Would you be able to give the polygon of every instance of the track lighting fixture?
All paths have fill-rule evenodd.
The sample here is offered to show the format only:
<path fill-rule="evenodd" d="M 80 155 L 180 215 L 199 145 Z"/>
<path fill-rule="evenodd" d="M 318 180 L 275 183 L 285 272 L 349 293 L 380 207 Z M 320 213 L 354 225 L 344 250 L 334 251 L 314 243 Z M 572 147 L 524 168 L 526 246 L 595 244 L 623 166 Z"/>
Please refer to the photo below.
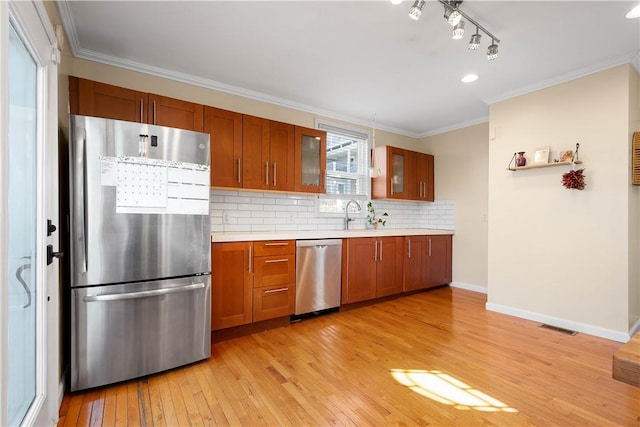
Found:
<path fill-rule="evenodd" d="M 481 34 L 478 33 L 478 29 L 476 27 L 476 33 L 472 35 L 469 43 L 468 48 L 470 50 L 477 50 L 479 47 L 480 42 L 481 38 Z"/>
<path fill-rule="evenodd" d="M 456 40 L 463 38 L 464 34 L 464 28 L 465 22 L 461 20 L 455 26 L 452 31 L 452 37 L 455 41 Z"/>
<path fill-rule="evenodd" d="M 463 1 L 450 1 L 445 7 L 445 12 L 444 16 L 447 20 L 450 25 L 455 26 L 459 23 L 462 18 L 462 16 L 457 8 Z"/>
<path fill-rule="evenodd" d="M 478 50 L 481 38 L 480 32 L 484 33 L 493 40 L 487 50 L 487 56 L 488 60 L 493 60 L 497 58 L 498 54 L 498 47 L 499 39 L 460 9 L 463 0 L 437 0 L 444 8 L 444 18 L 453 26 L 452 35 L 452 39 L 461 39 L 464 35 L 464 30 L 465 22 L 463 18 L 476 27 L 476 31 L 471 37 L 468 47 L 469 50 Z M 409 16 L 415 20 L 419 20 L 426 2 L 425 0 L 415 0 L 409 11 Z M 395 4 L 399 0 L 390 0 Z"/>
<path fill-rule="evenodd" d="M 491 61 L 491 60 L 495 60 L 498 56 L 498 46 L 495 41 L 496 40 L 492 39 L 492 44 L 488 47 L 487 52 L 487 59 Z"/>
<path fill-rule="evenodd" d="M 414 4 L 413 5 L 410 9 L 409 11 L 409 15 L 412 19 L 417 20 L 419 19 L 422 13 L 422 10 L 427 2 L 424 0 L 415 0 Z"/>

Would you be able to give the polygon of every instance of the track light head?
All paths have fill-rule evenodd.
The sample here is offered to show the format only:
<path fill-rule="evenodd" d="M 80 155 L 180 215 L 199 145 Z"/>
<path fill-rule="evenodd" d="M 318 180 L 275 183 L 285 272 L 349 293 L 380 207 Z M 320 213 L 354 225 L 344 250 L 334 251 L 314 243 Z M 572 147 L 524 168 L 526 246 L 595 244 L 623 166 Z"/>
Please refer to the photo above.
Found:
<path fill-rule="evenodd" d="M 481 38 L 481 34 L 479 34 L 477 29 L 476 28 L 476 33 L 472 35 L 469 43 L 468 48 L 470 50 L 477 50 L 479 47 Z"/>
<path fill-rule="evenodd" d="M 422 10 L 427 2 L 424 0 L 415 0 L 414 4 L 413 5 L 410 9 L 409 11 L 409 15 L 412 19 L 417 20 L 419 19 L 422 13 Z"/>
<path fill-rule="evenodd" d="M 487 52 L 487 59 L 490 61 L 495 60 L 498 56 L 498 46 L 492 38 L 492 44 L 488 47 Z"/>
<path fill-rule="evenodd" d="M 448 1 L 444 7 L 445 11 L 444 13 L 444 17 L 451 26 L 455 26 L 459 23 L 462 18 L 462 15 L 457 9 L 462 2 L 463 1 Z"/>
<path fill-rule="evenodd" d="M 456 24 L 452 31 L 452 38 L 455 40 L 462 39 L 464 35 L 464 30 L 465 22 L 461 20 L 458 24 Z"/>

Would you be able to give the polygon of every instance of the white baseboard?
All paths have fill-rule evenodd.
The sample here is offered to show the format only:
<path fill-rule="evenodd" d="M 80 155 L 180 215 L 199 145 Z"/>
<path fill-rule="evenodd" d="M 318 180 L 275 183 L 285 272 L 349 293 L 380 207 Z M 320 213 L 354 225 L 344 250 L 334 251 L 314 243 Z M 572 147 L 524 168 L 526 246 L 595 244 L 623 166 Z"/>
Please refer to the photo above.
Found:
<path fill-rule="evenodd" d="M 487 294 L 487 287 L 463 283 L 462 282 L 452 281 L 449 286 L 452 287 L 468 290 L 477 292 L 485 294 Z"/>
<path fill-rule="evenodd" d="M 527 311 L 505 306 L 498 304 L 487 302 L 485 306 L 487 310 L 505 314 L 538 322 L 558 327 L 583 333 L 624 343 L 628 342 L 631 336 L 629 334 L 595 326 L 572 321 Z"/>
<path fill-rule="evenodd" d="M 61 405 L 64 397 L 65 387 L 65 381 L 67 372 L 67 368 L 66 367 L 63 373 L 62 373 L 59 385 L 58 405 L 59 409 Z"/>
<path fill-rule="evenodd" d="M 640 319 L 639 319 L 630 330 L 629 334 L 631 338 L 632 337 L 637 333 L 640 332 Z"/>

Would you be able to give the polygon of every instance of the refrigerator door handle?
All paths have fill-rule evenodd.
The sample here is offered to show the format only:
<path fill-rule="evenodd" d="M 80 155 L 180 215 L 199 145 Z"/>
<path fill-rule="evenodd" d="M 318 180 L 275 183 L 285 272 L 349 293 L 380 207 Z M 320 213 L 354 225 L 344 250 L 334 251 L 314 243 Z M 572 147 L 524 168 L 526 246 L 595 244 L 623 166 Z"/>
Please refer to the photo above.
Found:
<path fill-rule="evenodd" d="M 193 283 L 193 284 L 175 287 L 157 289 L 153 290 L 124 293 L 112 293 L 93 295 L 88 295 L 83 297 L 83 302 L 112 301 L 142 298 L 164 295 L 174 293 L 194 290 L 204 288 L 206 284 L 202 283 Z"/>
<path fill-rule="evenodd" d="M 86 241 L 88 237 L 88 233 L 87 218 L 88 214 L 87 197 L 87 164 L 86 129 L 83 129 L 82 150 L 83 161 L 82 180 L 82 191 L 83 199 L 82 203 L 83 205 L 81 210 L 82 214 L 81 223 L 81 227 L 83 234 L 81 238 L 82 244 L 83 264 L 83 273 L 88 272 L 88 245 Z"/>

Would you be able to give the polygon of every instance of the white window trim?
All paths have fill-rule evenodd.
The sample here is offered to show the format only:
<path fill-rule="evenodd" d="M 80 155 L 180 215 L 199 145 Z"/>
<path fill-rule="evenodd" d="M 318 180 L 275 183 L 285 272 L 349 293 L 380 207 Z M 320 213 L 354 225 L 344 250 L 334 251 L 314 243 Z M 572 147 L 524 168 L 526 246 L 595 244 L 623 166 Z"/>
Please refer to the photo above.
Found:
<path fill-rule="evenodd" d="M 365 218 L 367 213 L 366 207 L 367 201 L 371 200 L 371 181 L 367 180 L 366 194 L 358 195 L 348 195 L 326 194 L 321 195 L 315 198 L 315 212 L 318 217 L 331 218 L 339 218 L 344 216 L 344 213 L 330 212 L 320 212 L 320 200 L 325 199 L 348 200 L 356 200 L 360 205 L 362 209 L 358 212 L 350 213 L 350 217 L 355 218 Z M 315 129 L 326 131 L 332 131 L 356 138 L 362 139 L 366 137 L 367 143 L 367 152 L 369 152 L 372 146 L 372 132 L 370 129 L 354 127 L 349 125 L 316 117 L 314 123 Z M 367 171 L 370 165 L 370 159 L 367 155 Z"/>

